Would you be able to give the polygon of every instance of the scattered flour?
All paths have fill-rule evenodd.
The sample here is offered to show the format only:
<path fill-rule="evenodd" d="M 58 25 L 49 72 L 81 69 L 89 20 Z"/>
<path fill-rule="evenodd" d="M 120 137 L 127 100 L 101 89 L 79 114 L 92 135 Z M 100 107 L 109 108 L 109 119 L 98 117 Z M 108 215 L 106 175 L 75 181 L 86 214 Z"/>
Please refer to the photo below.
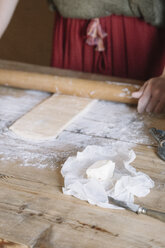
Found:
<path fill-rule="evenodd" d="M 82 116 L 69 126 L 66 130 L 74 132 L 76 131 L 85 134 L 100 137 L 109 138 L 122 141 L 129 142 L 133 144 L 146 144 L 150 145 L 154 143 L 153 139 L 149 136 L 148 129 L 150 126 L 151 120 L 151 116 L 147 115 L 139 115 L 136 110 L 136 108 L 125 104 L 101 101 L 97 101 L 95 105 L 91 106 L 90 110 L 86 114 Z"/>
<path fill-rule="evenodd" d="M 49 96 L 49 95 L 50 94 L 41 92 L 33 91 L 26 90 L 24 94 L 23 91 L 9 88 L 0 87 L 0 132 L 6 127 L 8 127 L 14 121 L 20 117 L 31 109 L 37 104 Z"/>
<path fill-rule="evenodd" d="M 126 83 L 116 82 L 110 81 L 106 81 L 107 84 L 113 85 L 117 85 L 130 86 L 130 84 Z M 139 89 L 141 87 L 138 85 L 134 85 L 135 88 Z"/>
<path fill-rule="evenodd" d="M 127 96 L 128 98 L 132 98 L 130 90 L 128 88 L 124 88 L 123 90 L 122 88 L 122 93 L 119 94 L 120 97 L 124 97 Z"/>
<path fill-rule="evenodd" d="M 135 108 L 125 104 L 100 101 L 95 101 L 91 106 L 60 134 L 58 138 L 43 142 L 33 142 L 20 139 L 11 132 L 8 128 L 10 125 L 32 108 L 50 95 L 42 92 L 28 91 L 24 92 L 24 91 L 2 87 L 0 87 L 0 163 L 0 167 L 10 163 L 11 165 L 15 166 L 19 164 L 23 166 L 35 166 L 39 168 L 54 168 L 62 163 L 70 156 L 76 155 L 77 151 L 82 151 L 87 145 L 99 145 L 104 146 L 109 145 L 113 145 L 117 143 L 121 143 L 128 148 L 132 148 L 137 143 L 149 145 L 153 145 L 153 141 L 147 131 L 151 118 L 150 116 L 139 116 Z"/>

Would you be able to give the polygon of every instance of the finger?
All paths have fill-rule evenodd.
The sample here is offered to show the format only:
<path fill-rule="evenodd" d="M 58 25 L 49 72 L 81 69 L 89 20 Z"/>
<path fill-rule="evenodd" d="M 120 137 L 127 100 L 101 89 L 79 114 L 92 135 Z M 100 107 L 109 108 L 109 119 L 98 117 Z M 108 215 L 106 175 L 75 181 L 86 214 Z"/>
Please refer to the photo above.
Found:
<path fill-rule="evenodd" d="M 151 96 L 150 100 L 146 108 L 146 112 L 149 112 L 147 113 L 152 112 L 153 112 L 158 103 L 159 103 L 160 99 L 157 95 L 157 97 L 153 97 Z"/>
<path fill-rule="evenodd" d="M 140 98 L 143 92 L 144 91 L 136 91 L 138 92 L 133 92 L 132 95 L 133 98 Z"/>
<path fill-rule="evenodd" d="M 159 101 L 155 108 L 153 112 L 156 113 L 162 113 L 164 109 L 165 105 L 165 104 L 164 100 L 160 100 L 162 101 Z"/>
<path fill-rule="evenodd" d="M 132 97 L 135 98 L 140 98 L 142 95 L 148 83 L 148 80 L 140 89 L 139 91 L 135 92 L 132 93 Z"/>
<path fill-rule="evenodd" d="M 137 109 L 139 113 L 143 113 L 145 110 L 151 98 L 151 84 L 148 84 L 145 89 L 142 96 L 141 97 L 138 102 L 138 106 Z"/>

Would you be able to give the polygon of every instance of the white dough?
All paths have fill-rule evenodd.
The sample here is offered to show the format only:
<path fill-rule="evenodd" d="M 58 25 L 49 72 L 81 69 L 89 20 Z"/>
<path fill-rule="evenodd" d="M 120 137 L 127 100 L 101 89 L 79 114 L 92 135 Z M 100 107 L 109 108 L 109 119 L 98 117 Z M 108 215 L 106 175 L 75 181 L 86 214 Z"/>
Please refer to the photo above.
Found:
<path fill-rule="evenodd" d="M 112 178 L 113 176 L 114 171 L 115 167 L 115 163 L 113 161 L 109 160 L 100 160 L 98 161 L 93 164 L 86 170 L 87 178 L 93 178 L 98 180 L 102 182 L 106 181 L 108 179 Z"/>
<path fill-rule="evenodd" d="M 93 102 L 93 100 L 79 97 L 64 95 L 57 95 L 53 95 L 46 100 L 34 108 L 29 112 L 15 122 L 10 128 L 15 134 L 24 139 L 44 141 L 50 139 L 54 138 L 68 126 L 72 122 L 76 119 L 83 110 Z"/>

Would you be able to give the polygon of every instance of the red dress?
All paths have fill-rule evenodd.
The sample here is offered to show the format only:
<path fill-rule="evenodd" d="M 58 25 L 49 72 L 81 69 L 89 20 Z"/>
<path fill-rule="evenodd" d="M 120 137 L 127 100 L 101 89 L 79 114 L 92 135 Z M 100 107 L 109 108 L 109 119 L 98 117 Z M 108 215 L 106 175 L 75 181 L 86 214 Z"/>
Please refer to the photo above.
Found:
<path fill-rule="evenodd" d="M 165 64 L 165 30 L 156 28 L 136 18 L 112 15 L 108 17 L 100 18 L 100 22 L 103 30 L 108 34 L 104 39 L 105 52 L 98 52 L 93 46 L 89 46 L 86 42 L 87 37 L 86 34 L 89 21 L 85 20 L 67 18 L 63 18 L 57 13 L 55 23 L 52 64 L 54 67 L 95 73 L 128 78 L 132 78 L 145 80 L 152 77 L 159 76 L 163 71 Z"/>

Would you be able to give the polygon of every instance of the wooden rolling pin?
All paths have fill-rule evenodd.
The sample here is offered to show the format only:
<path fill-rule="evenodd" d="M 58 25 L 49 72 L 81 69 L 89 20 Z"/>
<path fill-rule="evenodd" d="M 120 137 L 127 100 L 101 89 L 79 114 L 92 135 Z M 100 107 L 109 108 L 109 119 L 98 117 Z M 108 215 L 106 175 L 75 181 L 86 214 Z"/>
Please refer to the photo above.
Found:
<path fill-rule="evenodd" d="M 131 97 L 132 92 L 136 91 L 141 87 L 138 85 L 133 85 L 125 83 L 110 82 L 102 81 L 98 81 L 83 79 L 78 78 L 64 77 L 53 75 L 42 74 L 38 73 L 28 72 L 13 70 L 0 69 L 0 85 L 2 85 L 20 88 L 44 91 L 54 93 L 64 94 L 90 98 L 97 99 L 106 100 L 125 103 L 136 104 L 137 100 Z"/>

